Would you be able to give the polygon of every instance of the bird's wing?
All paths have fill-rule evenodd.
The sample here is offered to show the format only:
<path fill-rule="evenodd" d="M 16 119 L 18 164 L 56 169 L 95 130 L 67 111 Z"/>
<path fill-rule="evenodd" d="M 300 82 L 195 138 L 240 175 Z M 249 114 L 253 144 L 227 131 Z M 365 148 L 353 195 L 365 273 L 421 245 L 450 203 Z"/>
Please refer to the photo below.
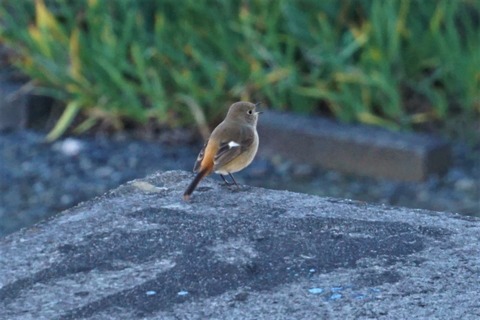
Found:
<path fill-rule="evenodd" d="M 201 164 L 204 157 L 205 151 L 205 149 L 208 143 L 208 140 L 207 140 L 204 145 L 197 157 L 197 159 L 194 165 L 193 172 L 197 173 L 199 171 L 200 167 Z"/>
<path fill-rule="evenodd" d="M 234 159 L 246 150 L 254 141 L 254 131 L 247 127 L 238 127 L 238 131 L 234 132 L 230 131 L 225 140 L 221 141 L 217 152 L 214 157 L 214 169 L 220 168 L 228 163 Z"/>

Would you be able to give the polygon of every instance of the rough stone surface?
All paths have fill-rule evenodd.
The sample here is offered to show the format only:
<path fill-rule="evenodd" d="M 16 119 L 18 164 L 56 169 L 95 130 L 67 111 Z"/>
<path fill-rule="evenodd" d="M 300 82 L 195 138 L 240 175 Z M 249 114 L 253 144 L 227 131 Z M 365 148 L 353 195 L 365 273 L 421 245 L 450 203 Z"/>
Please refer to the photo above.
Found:
<path fill-rule="evenodd" d="M 278 155 L 293 161 L 321 166 L 325 168 L 362 175 L 387 178 L 403 181 L 422 181 L 432 173 L 443 174 L 448 168 L 451 161 L 451 152 L 449 144 L 441 139 L 427 135 L 399 133 L 369 126 L 342 125 L 328 119 L 315 117 L 305 117 L 297 115 L 268 112 L 259 123 L 259 134 L 261 138 L 261 151 L 270 156 Z"/>
<path fill-rule="evenodd" d="M 183 202 L 182 194 L 193 175 L 182 171 L 170 171 L 130 182 L 100 197 L 81 204 L 29 229 L 23 229 L 0 240 L 0 319 L 318 319 L 478 319 L 480 315 L 480 219 L 444 213 L 370 205 L 363 203 L 248 187 L 228 188 L 210 179 L 203 181 L 190 202 Z"/>

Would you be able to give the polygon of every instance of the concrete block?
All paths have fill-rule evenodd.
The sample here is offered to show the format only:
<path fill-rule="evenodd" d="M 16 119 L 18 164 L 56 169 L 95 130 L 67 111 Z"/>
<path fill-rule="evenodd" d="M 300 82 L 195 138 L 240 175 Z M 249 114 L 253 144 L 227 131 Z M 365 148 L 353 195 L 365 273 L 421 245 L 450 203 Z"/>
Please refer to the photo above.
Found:
<path fill-rule="evenodd" d="M 366 126 L 340 124 L 328 119 L 273 112 L 264 113 L 259 122 L 260 152 L 267 156 L 278 155 L 295 162 L 305 163 L 347 173 L 405 181 L 421 181 L 425 179 L 431 174 L 442 174 L 448 169 L 451 159 L 450 145 L 442 139 L 422 134 L 394 132 L 379 128 Z"/>
<path fill-rule="evenodd" d="M 0 319 L 302 319 L 478 319 L 480 315 L 478 299 L 480 295 L 480 219 L 451 214 L 382 206 L 244 186 L 228 188 L 209 178 L 202 182 L 190 202 L 184 202 L 181 196 L 194 174 L 172 170 L 130 182 L 103 196 L 84 203 L 32 228 L 21 230 L 0 240 Z"/>

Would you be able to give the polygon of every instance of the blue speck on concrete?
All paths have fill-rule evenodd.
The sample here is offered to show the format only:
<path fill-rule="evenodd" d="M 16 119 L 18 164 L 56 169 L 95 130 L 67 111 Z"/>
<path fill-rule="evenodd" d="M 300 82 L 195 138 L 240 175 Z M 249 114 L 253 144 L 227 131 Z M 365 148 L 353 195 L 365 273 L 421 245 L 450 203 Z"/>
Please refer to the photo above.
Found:
<path fill-rule="evenodd" d="M 316 294 L 320 294 L 324 291 L 323 290 L 322 288 L 311 288 L 307 291 L 309 291 L 309 293 Z"/>
<path fill-rule="evenodd" d="M 337 300 L 342 298 L 342 294 L 338 293 L 335 293 L 331 295 L 329 299 L 332 300 Z"/>
<path fill-rule="evenodd" d="M 189 294 L 188 291 L 182 291 L 184 290 L 180 291 L 176 294 L 179 296 L 185 296 Z"/>

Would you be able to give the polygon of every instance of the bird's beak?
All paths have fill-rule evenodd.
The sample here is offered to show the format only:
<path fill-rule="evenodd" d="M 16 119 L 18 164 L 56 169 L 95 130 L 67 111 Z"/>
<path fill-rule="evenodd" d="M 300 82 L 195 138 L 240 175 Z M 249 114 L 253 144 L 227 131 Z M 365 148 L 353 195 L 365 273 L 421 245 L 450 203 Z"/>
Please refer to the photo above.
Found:
<path fill-rule="evenodd" d="M 260 102 L 258 102 L 254 104 L 256 109 L 258 107 L 263 103 Z M 254 112 L 258 115 L 258 114 L 262 114 L 264 112 L 262 111 L 258 111 Z"/>

